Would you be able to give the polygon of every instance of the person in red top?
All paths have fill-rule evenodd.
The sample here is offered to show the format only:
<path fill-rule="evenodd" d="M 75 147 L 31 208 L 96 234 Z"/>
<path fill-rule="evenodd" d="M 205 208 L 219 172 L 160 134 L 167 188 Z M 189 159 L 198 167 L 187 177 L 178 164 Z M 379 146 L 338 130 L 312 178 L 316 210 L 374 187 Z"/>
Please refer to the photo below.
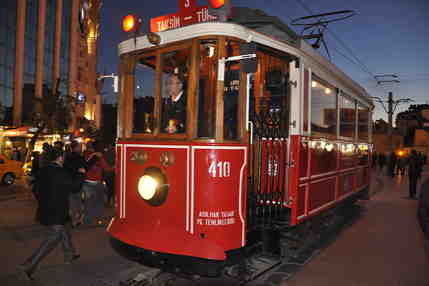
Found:
<path fill-rule="evenodd" d="M 87 144 L 87 149 L 84 153 L 84 157 L 87 163 L 87 170 L 84 183 L 83 184 L 82 191 L 84 194 L 84 204 L 85 212 L 84 223 L 89 225 L 102 223 L 103 214 L 104 208 L 105 186 L 103 182 L 103 172 L 111 172 L 113 169 L 107 162 L 104 157 L 102 151 L 103 150 L 101 142 L 95 141 Z"/>

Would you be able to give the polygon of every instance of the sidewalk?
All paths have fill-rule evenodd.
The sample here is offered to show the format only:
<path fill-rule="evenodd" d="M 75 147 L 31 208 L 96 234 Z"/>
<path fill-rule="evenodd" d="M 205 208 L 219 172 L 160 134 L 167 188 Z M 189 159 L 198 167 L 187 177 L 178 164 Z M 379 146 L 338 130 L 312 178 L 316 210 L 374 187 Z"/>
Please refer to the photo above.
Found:
<path fill-rule="evenodd" d="M 82 258 L 71 265 L 64 264 L 61 246 L 59 246 L 41 262 L 39 269 L 34 276 L 37 280 L 30 282 L 24 281 L 17 271 L 17 265 L 23 262 L 39 246 L 43 239 L 46 231 L 45 227 L 34 222 L 35 201 L 22 190 L 12 199 L 0 201 L 0 286 L 7 286 L 74 286 L 78 285 L 91 286 L 117 286 L 113 278 L 126 271 L 132 270 L 139 266 L 117 255 L 110 246 L 104 227 L 92 227 L 84 226 L 72 231 L 73 241 Z M 110 214 L 112 210 L 106 210 L 106 215 Z"/>
<path fill-rule="evenodd" d="M 378 286 L 429 286 L 429 259 L 424 250 L 424 239 L 416 217 L 417 200 L 408 199 L 408 177 L 397 177 L 393 179 L 377 173 L 371 190 L 372 197 L 370 201 L 360 202 L 365 210 L 360 219 L 353 225 L 343 231 L 337 239 L 304 267 L 293 277 L 282 285 L 286 286 Z M 427 178 L 429 174 L 427 167 L 423 178 Z"/>

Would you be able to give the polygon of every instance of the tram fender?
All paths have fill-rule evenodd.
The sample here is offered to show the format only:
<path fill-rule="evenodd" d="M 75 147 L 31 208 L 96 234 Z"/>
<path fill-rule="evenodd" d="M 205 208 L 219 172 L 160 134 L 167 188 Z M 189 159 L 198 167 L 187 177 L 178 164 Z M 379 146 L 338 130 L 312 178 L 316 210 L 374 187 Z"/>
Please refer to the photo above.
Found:
<path fill-rule="evenodd" d="M 135 228 L 126 227 L 125 224 L 117 223 L 113 223 L 108 230 L 111 236 L 127 244 L 140 248 L 157 252 L 196 257 L 213 260 L 218 260 L 222 261 L 226 259 L 225 249 L 214 241 L 207 238 L 201 238 L 197 235 L 189 233 L 185 231 L 171 226 L 167 227 L 153 229 L 149 231 L 145 230 L 144 232 Z M 180 237 L 176 234 L 180 233 L 184 234 Z"/>

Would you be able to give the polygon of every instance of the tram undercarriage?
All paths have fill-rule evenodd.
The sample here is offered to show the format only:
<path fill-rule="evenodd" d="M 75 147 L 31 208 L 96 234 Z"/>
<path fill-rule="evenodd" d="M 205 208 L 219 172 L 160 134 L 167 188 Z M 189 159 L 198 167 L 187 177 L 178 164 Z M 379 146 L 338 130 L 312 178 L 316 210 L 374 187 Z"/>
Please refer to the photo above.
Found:
<path fill-rule="evenodd" d="M 283 220 L 272 221 L 269 225 L 261 220 L 254 229 L 247 234 L 248 240 L 247 245 L 241 249 L 231 250 L 226 253 L 227 259 L 223 261 L 211 260 L 194 257 L 161 253 L 136 247 L 120 241 L 111 237 L 111 245 L 118 253 L 128 259 L 142 264 L 146 266 L 157 268 L 164 272 L 191 277 L 195 275 L 205 277 L 217 277 L 225 275 L 244 281 L 252 280 L 263 273 L 282 263 L 294 263 L 305 264 L 311 257 L 313 252 L 334 238 L 336 234 L 346 223 L 350 223 L 352 219 L 357 217 L 358 208 L 355 204 L 357 200 L 365 199 L 367 190 L 363 189 L 362 191 L 354 194 L 343 201 L 330 210 L 317 215 L 303 223 L 295 226 L 288 226 L 287 217 Z"/>

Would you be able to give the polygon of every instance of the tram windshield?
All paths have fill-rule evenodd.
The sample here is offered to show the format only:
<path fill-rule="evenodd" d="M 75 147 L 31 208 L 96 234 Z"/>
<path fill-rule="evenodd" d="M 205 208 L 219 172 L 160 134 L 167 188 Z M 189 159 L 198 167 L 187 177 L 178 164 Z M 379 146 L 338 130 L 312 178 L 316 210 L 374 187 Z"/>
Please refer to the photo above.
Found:
<path fill-rule="evenodd" d="M 153 121 L 154 117 L 155 88 L 155 56 L 150 56 L 141 59 L 137 62 L 134 73 L 135 77 L 133 107 L 133 133 L 152 133 L 154 129 Z"/>
<path fill-rule="evenodd" d="M 259 69 L 254 73 L 249 74 L 243 71 L 240 60 L 240 42 L 234 39 L 216 39 L 207 38 L 186 42 L 172 46 L 163 47 L 124 59 L 124 64 L 130 70 L 123 75 L 130 75 L 124 87 L 124 96 L 133 96 L 133 99 L 124 99 L 125 107 L 132 106 L 132 120 L 127 120 L 130 109 L 125 108 L 123 119 L 124 129 L 128 131 L 126 136 L 153 136 L 161 138 L 239 140 L 243 138 L 247 119 L 254 125 L 262 137 L 287 137 L 289 130 L 289 68 L 290 60 L 287 55 L 267 49 L 257 51 Z"/>

